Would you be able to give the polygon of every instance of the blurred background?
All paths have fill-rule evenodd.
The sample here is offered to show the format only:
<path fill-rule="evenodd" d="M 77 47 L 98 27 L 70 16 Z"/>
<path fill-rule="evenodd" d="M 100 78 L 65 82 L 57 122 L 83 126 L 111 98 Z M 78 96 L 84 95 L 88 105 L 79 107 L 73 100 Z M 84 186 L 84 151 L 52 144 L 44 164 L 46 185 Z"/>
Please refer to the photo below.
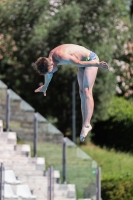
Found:
<path fill-rule="evenodd" d="M 115 121 L 121 122 L 131 116 L 124 116 L 127 118 L 120 119 L 116 116 L 116 111 L 115 106 L 120 103 L 127 108 L 126 103 L 130 106 L 132 102 L 133 86 L 132 76 L 133 72 L 133 68 L 132 59 L 133 61 L 132 50 L 133 45 L 132 36 L 132 23 L 130 17 L 130 8 L 131 2 L 126 0 L 118 1 L 103 1 L 94 0 L 76 1 L 62 0 L 58 1 L 54 0 L 49 1 L 45 0 L 29 1 L 25 0 L 21 1 L 5 1 L 0 1 L 0 79 L 6 83 L 8 87 L 12 89 L 52 123 L 67 136 L 71 138 L 72 127 L 71 123 L 72 119 L 72 81 L 73 75 L 77 73 L 77 68 L 72 66 L 62 67 L 55 73 L 47 91 L 47 96 L 44 98 L 42 93 L 34 93 L 35 89 L 44 82 L 44 77 L 38 75 L 34 69 L 33 64 L 39 56 L 43 56 L 47 57 L 51 49 L 61 44 L 68 43 L 72 43 L 82 45 L 98 54 L 99 58 L 109 63 L 110 67 L 110 71 L 99 70 L 96 82 L 94 88 L 95 109 L 92 122 L 94 128 L 97 123 L 105 121 L 113 126 L 112 120 L 115 116 Z M 76 85 L 76 113 L 77 135 L 79 137 L 81 126 L 81 115 L 78 85 Z M 93 130 L 95 136 L 98 130 Z M 126 125 L 128 127 L 130 119 Z M 118 110 L 117 112 L 122 112 L 122 110 Z M 102 136 L 99 136 L 103 142 Z M 98 124 L 96 129 L 101 125 Z M 102 123 L 102 128 L 105 128 Z M 129 107 L 129 114 L 131 110 Z M 124 109 L 119 107 L 118 109 Z M 111 103 L 113 100 L 114 104 Z"/>
<path fill-rule="evenodd" d="M 86 147 L 89 141 L 92 146 L 89 150 L 83 146 L 82 148 L 97 160 L 100 164 L 100 167 L 104 165 L 99 156 L 95 155 L 96 150 L 101 151 L 101 148 L 106 149 L 112 153 L 121 151 L 120 158 L 115 158 L 119 163 L 127 153 L 132 155 L 133 151 L 133 1 L 127 0 L 86 0 L 82 1 L 78 0 L 39 0 L 35 1 L 31 0 L 0 0 L 0 80 L 27 102 L 38 112 L 63 133 L 63 134 L 72 140 L 72 85 L 73 77 L 77 72 L 77 68 L 73 66 L 61 67 L 54 75 L 47 91 L 47 95 L 45 98 L 42 93 L 34 93 L 35 89 L 44 83 L 44 77 L 38 75 L 34 69 L 34 63 L 38 57 L 43 56 L 48 57 L 50 50 L 61 44 L 70 43 L 81 45 L 95 52 L 99 56 L 100 60 L 106 61 L 110 66 L 109 72 L 99 69 L 93 92 L 95 104 L 95 108 L 92 120 L 93 129 L 85 143 Z M 78 138 L 80 133 L 82 120 L 78 84 L 76 81 L 76 136 L 77 144 L 79 144 Z M 122 162 L 120 166 L 118 163 L 118 171 L 121 172 Z M 128 170 L 124 173 L 130 175 L 132 170 L 128 174 Z M 130 167 L 133 162 L 129 162 Z M 101 157 L 103 158 L 104 152 Z"/>

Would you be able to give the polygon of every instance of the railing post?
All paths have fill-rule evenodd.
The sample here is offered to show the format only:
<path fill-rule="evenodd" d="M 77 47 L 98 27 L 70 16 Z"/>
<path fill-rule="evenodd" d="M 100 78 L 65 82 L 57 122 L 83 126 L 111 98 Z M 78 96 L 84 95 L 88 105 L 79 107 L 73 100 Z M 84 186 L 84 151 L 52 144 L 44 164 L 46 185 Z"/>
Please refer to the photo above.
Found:
<path fill-rule="evenodd" d="M 76 142 L 76 75 L 73 75 L 72 84 L 72 140 L 75 144 Z"/>
<path fill-rule="evenodd" d="M 48 187 L 47 196 L 47 200 L 54 200 L 54 170 L 52 166 L 51 165 L 48 169 Z"/>
<path fill-rule="evenodd" d="M 96 171 L 96 200 L 101 200 L 101 168 L 97 168 Z"/>
<path fill-rule="evenodd" d="M 64 179 L 62 181 L 65 185 L 66 181 L 66 138 L 63 138 L 63 143 L 62 148 L 63 146 L 62 151 L 62 178 Z"/>
<path fill-rule="evenodd" d="M 38 135 L 38 118 L 37 113 L 34 113 L 34 134 L 33 138 L 34 136 L 33 141 L 34 139 L 33 145 L 34 157 L 37 157 L 37 149 Z"/>
<path fill-rule="evenodd" d="M 7 92 L 6 103 L 6 131 L 8 132 L 9 131 L 10 117 L 10 91 L 8 88 Z"/>
<path fill-rule="evenodd" d="M 0 200 L 4 200 L 4 168 L 3 163 L 0 163 Z"/>

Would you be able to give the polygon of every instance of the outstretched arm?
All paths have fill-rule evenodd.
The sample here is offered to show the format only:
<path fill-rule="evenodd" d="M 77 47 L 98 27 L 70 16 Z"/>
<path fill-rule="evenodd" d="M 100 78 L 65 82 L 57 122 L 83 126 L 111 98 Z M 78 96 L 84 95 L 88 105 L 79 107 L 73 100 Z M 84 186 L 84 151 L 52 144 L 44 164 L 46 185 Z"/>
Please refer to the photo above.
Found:
<path fill-rule="evenodd" d="M 45 97 L 46 95 L 46 91 L 51 80 L 53 76 L 53 73 L 48 73 L 46 74 L 45 75 L 45 84 L 36 89 L 35 92 L 43 92 Z"/>

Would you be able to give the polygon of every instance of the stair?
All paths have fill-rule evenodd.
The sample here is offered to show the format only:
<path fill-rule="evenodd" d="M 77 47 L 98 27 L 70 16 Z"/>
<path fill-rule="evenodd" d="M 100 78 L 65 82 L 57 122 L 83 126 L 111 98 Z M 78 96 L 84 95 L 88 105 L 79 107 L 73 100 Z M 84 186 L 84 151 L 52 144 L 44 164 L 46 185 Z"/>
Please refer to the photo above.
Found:
<path fill-rule="evenodd" d="M 7 92 L 10 98 L 10 121 L 9 128 L 15 132 L 17 132 L 17 136 L 21 139 L 27 141 L 33 141 L 34 125 L 34 121 L 35 109 L 26 102 L 18 95 L 12 90 L 7 88 L 7 85 L 5 84 L 0 80 L 0 120 L 1 118 L 4 122 L 4 126 L 5 128 L 6 114 L 6 110 Z M 54 126 L 45 119 L 40 113 L 36 113 L 38 120 L 38 141 L 42 141 L 44 140 L 49 142 L 51 141 L 54 143 L 60 143 L 62 140 L 63 134 Z"/>
<path fill-rule="evenodd" d="M 12 169 L 19 180 L 24 184 L 28 184 L 33 193 L 39 200 L 43 199 L 47 199 L 47 173 L 44 158 L 31 158 L 31 150 L 29 144 L 19 145 L 17 143 L 17 138 L 21 140 L 26 143 L 33 143 L 34 129 L 34 117 L 37 116 L 38 126 L 38 134 L 37 139 L 40 143 L 40 147 L 45 149 L 44 155 L 47 159 L 48 165 L 54 165 L 61 171 L 62 144 L 63 134 L 54 126 L 45 119 L 40 113 L 35 113 L 34 107 L 32 107 L 13 91 L 6 86 L 1 80 L 0 83 L 0 136 L 0 162 L 4 163 L 6 171 Z M 86 196 L 91 196 L 95 193 L 88 184 L 89 179 L 91 172 L 91 166 L 93 162 L 92 158 L 90 157 L 84 152 L 77 148 L 75 144 L 67 138 L 67 147 L 68 155 L 67 159 L 69 160 L 69 158 L 74 161 L 72 165 L 70 160 L 70 165 L 67 169 L 69 182 L 72 182 L 76 184 L 77 191 L 81 193 L 86 189 L 88 192 Z M 68 187 L 68 185 L 60 184 L 60 176 L 59 171 L 55 170 L 55 176 L 54 187 L 56 188 L 54 200 L 76 200 L 76 192 L 75 185 Z M 9 132 L 4 132 L 2 127 L 6 128 L 6 109 L 7 93 L 10 97 L 10 117 Z M 80 160 L 87 160 L 86 165 L 82 162 L 81 167 L 79 163 Z M 14 186 L 13 190 L 16 195 L 16 189 Z M 93 188 L 95 187 L 92 181 Z M 73 171 L 75 173 L 70 173 Z"/>
<path fill-rule="evenodd" d="M 3 124 L 1 120 L 0 121 L 1 125 L 0 140 L 0 162 L 4 164 L 5 172 L 5 182 L 5 199 L 11 200 L 16 199 L 21 199 L 25 198 L 27 199 L 46 200 L 47 198 L 47 194 L 48 180 L 47 173 L 45 165 L 45 159 L 40 157 L 36 158 L 31 158 L 31 153 L 30 146 L 27 144 L 18 145 L 17 142 L 17 134 L 14 132 L 4 132 L 3 129 L 2 124 Z M 60 200 L 58 199 L 67 200 L 76 200 L 76 192 L 75 185 L 69 184 L 64 185 L 60 184 L 58 179 L 60 178 L 60 175 L 58 170 L 54 170 L 54 179 L 55 177 L 54 186 L 54 192 L 55 200 Z M 30 197 L 26 197 L 29 193 Z M 13 176 L 13 181 L 12 179 Z"/>

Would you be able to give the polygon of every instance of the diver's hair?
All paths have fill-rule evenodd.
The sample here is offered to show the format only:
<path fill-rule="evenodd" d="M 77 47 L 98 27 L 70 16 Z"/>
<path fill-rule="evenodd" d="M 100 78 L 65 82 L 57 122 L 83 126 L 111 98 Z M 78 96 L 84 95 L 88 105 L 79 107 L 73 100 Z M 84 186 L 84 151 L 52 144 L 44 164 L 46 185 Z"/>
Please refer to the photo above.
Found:
<path fill-rule="evenodd" d="M 37 72 L 41 75 L 43 75 L 47 73 L 47 71 L 48 73 L 51 68 L 51 63 L 49 59 L 50 58 L 43 57 L 39 57 L 35 63 L 35 68 Z"/>

